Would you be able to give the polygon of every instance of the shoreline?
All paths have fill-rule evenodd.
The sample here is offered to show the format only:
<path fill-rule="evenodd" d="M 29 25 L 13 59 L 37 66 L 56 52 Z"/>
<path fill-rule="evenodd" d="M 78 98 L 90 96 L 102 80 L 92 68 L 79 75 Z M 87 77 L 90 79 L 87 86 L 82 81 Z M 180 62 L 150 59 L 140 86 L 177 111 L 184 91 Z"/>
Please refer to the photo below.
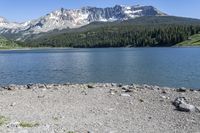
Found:
<path fill-rule="evenodd" d="M 99 86 L 104 87 L 108 86 L 115 87 L 120 87 L 118 88 L 125 86 L 135 86 L 137 88 L 153 90 L 167 90 L 176 91 L 180 89 L 183 89 L 187 91 L 199 91 L 200 93 L 200 87 L 199 89 L 195 88 L 178 87 L 174 87 L 162 86 L 157 85 L 141 84 L 131 84 L 115 83 L 103 83 L 99 82 L 95 83 L 91 82 L 92 83 L 74 83 L 69 82 L 65 83 L 46 83 L 48 84 L 42 83 L 37 83 L 21 84 L 15 84 L 1 85 L 0 83 L 0 90 L 18 90 L 28 89 L 32 89 L 33 88 L 28 88 L 32 86 L 38 88 L 42 88 L 46 86 L 74 86 L 74 85 L 78 87 L 79 86 Z"/>
<path fill-rule="evenodd" d="M 9 88 L 14 89 L 12 88 L 16 89 L 19 88 L 19 90 L 22 89 L 28 89 L 29 86 L 35 86 L 39 88 L 41 87 L 39 86 L 68 86 L 72 85 L 73 87 L 73 85 L 82 86 L 92 85 L 109 86 L 139 86 L 139 88 L 149 89 L 152 90 L 156 90 L 157 88 L 161 89 L 166 90 L 176 91 L 180 89 L 183 89 L 187 91 L 199 91 L 200 93 L 200 86 L 199 88 L 183 87 L 183 86 L 181 87 L 163 86 L 155 84 L 140 84 L 136 83 L 130 84 L 122 83 L 118 83 L 112 82 L 114 83 L 99 82 L 77 83 L 71 82 L 67 82 L 65 83 L 36 83 L 20 84 L 0 84 L 0 90 L 9 90 Z"/>
<path fill-rule="evenodd" d="M 25 50 L 34 50 L 45 49 L 43 50 L 48 49 L 95 49 L 110 48 L 200 48 L 200 46 L 181 46 L 173 45 L 175 46 L 167 47 L 98 47 L 94 48 L 96 47 L 92 48 L 91 47 L 85 48 L 83 48 L 79 47 L 81 48 L 76 47 L 78 48 L 70 47 L 26 47 L 22 48 L 24 47 L 16 48 L 1 49 L 0 50 L 1 51 L 10 51 Z"/>
<path fill-rule="evenodd" d="M 24 50 L 32 50 L 45 49 L 74 49 L 71 47 L 23 47 L 25 48 L 21 47 L 19 48 L 15 48 L 11 49 L 13 48 L 9 49 L 0 49 L 0 51 L 11 51 Z"/>
<path fill-rule="evenodd" d="M 0 111 L 1 109 L 0 118 L 0 133 L 16 133 L 14 132 L 36 133 L 42 132 L 43 133 L 70 133 L 102 133 L 106 132 L 111 133 L 117 133 L 122 132 L 126 133 L 133 132 L 141 133 L 146 132 L 152 132 L 156 133 L 165 132 L 180 132 L 184 133 L 191 132 L 200 132 L 200 110 L 179 111 L 172 103 L 175 99 L 184 97 L 191 106 L 200 109 L 200 90 L 194 90 L 183 88 L 173 88 L 145 85 L 136 85 L 138 84 L 127 85 L 111 83 L 103 83 L 75 84 L 67 83 L 65 84 L 39 84 L 17 85 L 12 85 L 0 87 Z"/>

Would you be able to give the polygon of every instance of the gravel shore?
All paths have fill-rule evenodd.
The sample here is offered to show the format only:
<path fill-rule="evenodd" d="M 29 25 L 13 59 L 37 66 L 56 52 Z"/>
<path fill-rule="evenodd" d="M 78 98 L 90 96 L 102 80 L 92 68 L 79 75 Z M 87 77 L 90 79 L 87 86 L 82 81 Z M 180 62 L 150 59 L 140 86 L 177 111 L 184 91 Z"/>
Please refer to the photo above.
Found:
<path fill-rule="evenodd" d="M 11 85 L 4 87 L 0 87 L 0 133 L 162 133 L 200 133 L 200 114 L 199 110 L 200 102 L 200 90 L 193 90 L 182 88 L 172 88 L 144 85 L 138 85 L 134 84 L 130 85 L 112 84 L 103 84 L 97 83 L 95 84 L 47 84 Z M 195 106 L 197 110 L 193 111 L 179 111 L 172 103 L 177 97 L 182 97 L 186 98 L 188 103 Z"/>

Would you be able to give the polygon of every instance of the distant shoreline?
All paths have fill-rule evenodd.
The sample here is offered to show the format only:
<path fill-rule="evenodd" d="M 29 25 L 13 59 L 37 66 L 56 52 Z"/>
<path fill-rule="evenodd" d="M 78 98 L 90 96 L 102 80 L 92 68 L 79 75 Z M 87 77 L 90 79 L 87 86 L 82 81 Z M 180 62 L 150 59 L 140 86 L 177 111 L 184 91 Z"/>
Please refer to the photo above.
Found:
<path fill-rule="evenodd" d="M 84 48 L 80 48 L 76 47 L 78 48 L 70 47 L 34 47 L 28 48 L 30 47 L 19 48 L 15 48 L 11 49 L 13 48 L 9 49 L 10 48 L 6 49 L 0 49 L 0 51 L 10 51 L 25 50 L 34 50 L 45 49 L 43 50 L 48 49 L 96 49 L 109 48 L 107 49 L 112 48 L 200 48 L 200 46 L 173 46 L 171 47 L 99 47 L 91 48 L 93 47 Z"/>
<path fill-rule="evenodd" d="M 4 51 L 4 50 L 8 51 L 19 50 L 32 50 L 36 49 L 34 50 L 41 49 L 73 49 L 70 47 L 29 47 L 31 48 L 27 47 L 23 47 L 25 48 L 15 48 L 11 49 L 13 48 L 9 49 L 0 49 L 0 51 Z"/>

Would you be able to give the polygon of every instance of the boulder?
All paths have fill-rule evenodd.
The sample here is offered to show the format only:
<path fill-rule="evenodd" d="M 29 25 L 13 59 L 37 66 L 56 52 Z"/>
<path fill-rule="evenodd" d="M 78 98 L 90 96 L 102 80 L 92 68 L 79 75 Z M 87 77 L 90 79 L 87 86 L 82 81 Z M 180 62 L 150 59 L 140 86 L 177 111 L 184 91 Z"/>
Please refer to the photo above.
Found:
<path fill-rule="evenodd" d="M 130 86 L 126 85 L 128 86 L 123 86 L 122 89 L 124 92 L 133 92 L 133 88 L 134 87 Z"/>
<path fill-rule="evenodd" d="M 188 90 L 186 88 L 182 87 L 176 90 L 178 92 L 186 92 Z"/>
<path fill-rule="evenodd" d="M 93 85 L 89 85 L 88 83 L 87 87 L 90 88 L 94 88 L 94 86 Z"/>
<path fill-rule="evenodd" d="M 190 104 L 184 103 L 183 103 L 179 105 L 178 109 L 181 111 L 190 112 L 194 112 L 195 110 L 195 106 Z"/>
<path fill-rule="evenodd" d="M 175 99 L 173 103 L 173 104 L 176 108 L 178 111 L 189 112 L 193 112 L 197 111 L 196 107 L 193 105 L 188 103 L 188 102 L 185 97 L 179 97 Z"/>
<path fill-rule="evenodd" d="M 16 90 L 17 88 L 17 86 L 15 85 L 10 85 L 6 87 L 3 87 L 4 89 L 12 91 L 10 90 Z"/>
<path fill-rule="evenodd" d="M 120 83 L 116 85 L 118 86 L 116 87 L 120 87 L 124 86 Z"/>
<path fill-rule="evenodd" d="M 33 88 L 33 84 L 27 84 L 27 89 L 32 89 Z"/>

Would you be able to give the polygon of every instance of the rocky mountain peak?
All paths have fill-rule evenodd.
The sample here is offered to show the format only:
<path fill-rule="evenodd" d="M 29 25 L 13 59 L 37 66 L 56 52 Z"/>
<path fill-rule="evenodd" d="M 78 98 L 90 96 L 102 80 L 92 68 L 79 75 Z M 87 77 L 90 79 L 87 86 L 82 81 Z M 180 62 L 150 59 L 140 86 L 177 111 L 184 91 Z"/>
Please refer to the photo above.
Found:
<path fill-rule="evenodd" d="M 8 22 L 5 18 L 1 17 L 0 18 L 0 33 L 5 33 L 9 32 L 16 33 L 21 33 L 25 35 L 32 34 L 38 34 L 38 33 L 51 31 L 56 29 L 60 30 L 68 28 L 77 28 L 88 24 L 92 22 L 99 21 L 107 22 L 112 21 L 121 20 L 121 21 L 143 16 L 162 16 L 167 14 L 163 13 L 157 9 L 152 6 L 142 6 L 138 5 L 134 6 L 118 5 L 116 5 L 113 7 L 100 8 L 87 6 L 79 9 L 67 9 L 61 8 L 50 13 L 37 19 L 22 23 L 16 23 Z"/>

